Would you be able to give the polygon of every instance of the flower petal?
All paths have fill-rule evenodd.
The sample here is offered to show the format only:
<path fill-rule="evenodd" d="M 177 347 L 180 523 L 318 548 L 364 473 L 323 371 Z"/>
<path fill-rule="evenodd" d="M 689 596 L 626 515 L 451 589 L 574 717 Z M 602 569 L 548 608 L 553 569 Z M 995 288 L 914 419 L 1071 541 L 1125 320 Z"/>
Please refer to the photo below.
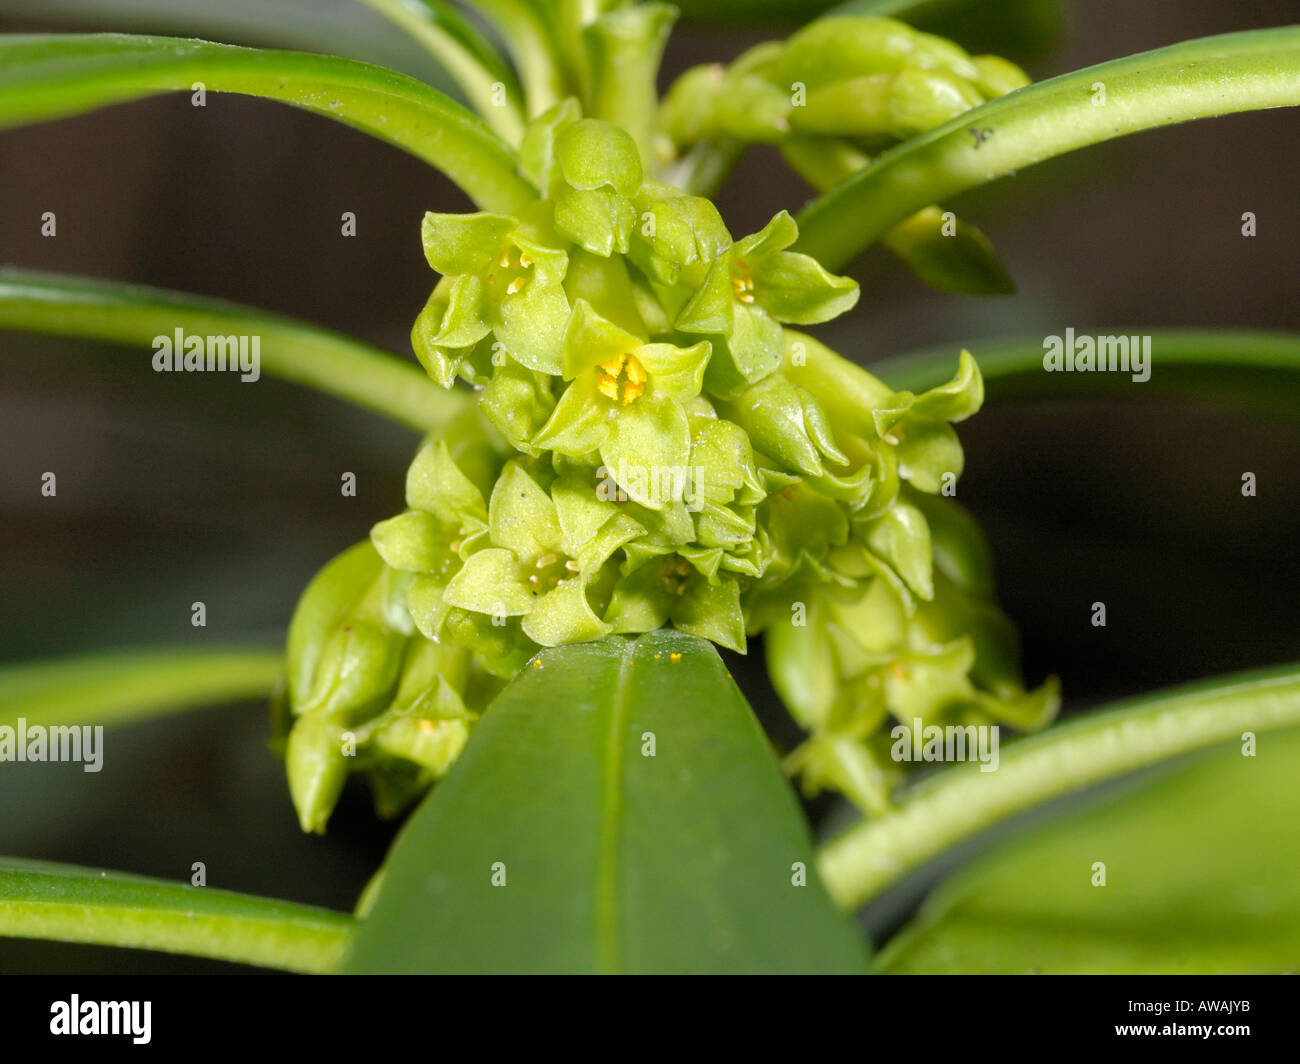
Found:
<path fill-rule="evenodd" d="M 576 577 L 559 581 L 555 588 L 541 597 L 522 623 L 523 632 L 535 642 L 543 646 L 555 646 L 568 643 L 592 641 L 603 637 L 611 631 L 611 627 L 594 614 L 587 599 L 583 579 Z"/>
<path fill-rule="evenodd" d="M 529 613 L 535 607 L 537 599 L 530 592 L 523 578 L 522 567 L 514 554 L 506 549 L 488 548 L 470 556 L 460 571 L 447 586 L 443 593 L 444 604 L 475 612 L 500 617 L 516 616 Z"/>
<path fill-rule="evenodd" d="M 493 491 L 489 505 L 489 524 L 491 541 L 497 547 L 503 547 L 513 552 L 521 562 L 528 562 L 547 553 L 558 551 L 561 545 L 561 532 L 554 504 L 547 494 L 517 462 L 512 461 L 505 465 Z"/>

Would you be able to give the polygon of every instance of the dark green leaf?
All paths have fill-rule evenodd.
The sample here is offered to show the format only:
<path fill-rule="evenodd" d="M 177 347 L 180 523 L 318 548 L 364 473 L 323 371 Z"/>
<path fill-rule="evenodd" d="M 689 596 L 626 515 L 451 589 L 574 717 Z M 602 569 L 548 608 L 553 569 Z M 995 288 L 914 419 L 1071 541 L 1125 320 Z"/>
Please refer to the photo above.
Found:
<path fill-rule="evenodd" d="M 892 972 L 1069 973 L 1226 973 L 1295 971 L 1300 957 L 1300 834 L 1294 828 L 1300 813 L 1300 730 L 1258 736 L 1257 756 L 1243 756 L 1240 742 L 1096 809 L 1040 828 L 1030 836 L 995 851 L 945 885 L 881 957 Z M 1093 885 L 1096 861 L 1105 863 L 1105 886 Z"/>
<path fill-rule="evenodd" d="M 811 870 L 811 840 L 796 803 L 749 708 L 707 642 L 662 630 L 638 639 L 574 645 L 542 653 L 489 708 L 459 762 L 410 821 L 391 853 L 345 969 L 363 972 L 766 972 L 861 971 L 866 958 L 856 933 L 833 907 Z M 799 864 L 809 868 L 807 886 L 792 885 Z"/>
<path fill-rule="evenodd" d="M 443 171 L 484 208 L 508 211 L 531 199 L 535 193 L 516 173 L 513 152 L 474 115 L 427 85 L 393 71 L 335 57 L 294 52 L 252 49 L 177 38 L 103 34 L 99 35 L 14 35 L 0 39 L 0 128 L 55 119 L 169 91 L 192 92 L 196 81 L 212 92 L 230 92 L 273 99 L 337 120 L 406 150 Z"/>

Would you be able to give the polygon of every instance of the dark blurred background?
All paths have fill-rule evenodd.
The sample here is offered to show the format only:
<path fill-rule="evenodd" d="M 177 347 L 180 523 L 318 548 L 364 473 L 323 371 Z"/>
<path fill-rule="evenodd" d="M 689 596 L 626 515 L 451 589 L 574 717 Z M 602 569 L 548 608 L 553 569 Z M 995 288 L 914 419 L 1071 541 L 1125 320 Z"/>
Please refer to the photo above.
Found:
<path fill-rule="evenodd" d="M 136 645 L 278 644 L 299 592 L 321 564 L 398 509 L 415 436 L 374 417 L 279 381 L 154 374 L 141 352 L 70 340 L 1 335 L 0 352 L 0 663 Z M 958 498 L 982 520 L 997 553 L 1002 603 L 1023 629 L 1027 678 L 1061 675 L 1070 713 L 1113 697 L 1223 672 L 1295 659 L 1300 627 L 1294 547 L 1300 537 L 1298 425 L 1233 406 L 1170 400 L 999 403 L 994 387 L 987 409 L 961 429 L 968 459 Z M 417 238 L 422 211 L 464 209 L 468 201 L 421 162 L 336 124 L 276 104 L 213 94 L 201 110 L 179 93 L 0 135 L 0 263 L 161 286 L 239 301 L 319 323 L 410 357 L 407 333 L 433 282 Z M 999 335 L 1193 326 L 1298 329 L 1296 176 L 1300 155 L 1296 112 L 1281 109 L 1150 132 L 1048 162 L 950 204 L 992 237 L 1020 290 L 1011 298 L 975 299 L 931 292 L 884 251 L 872 251 L 852 269 L 864 290 L 860 307 L 819 334 L 863 365 L 911 349 L 949 343 L 953 353 Z M 393 830 L 374 821 L 364 791 L 350 792 L 324 839 L 298 833 L 279 763 L 265 750 L 266 709 L 253 704 L 198 712 L 109 734 L 105 772 L 85 775 L 78 766 L 7 765 L 0 775 L 0 852 L 187 880 L 192 862 L 205 861 L 209 885 L 350 909 Z M 0 31 L 132 30 L 337 52 L 430 76 L 422 55 L 377 15 L 346 0 L 68 2 L 64 0 L 0 0 Z M 1095 0 L 1072 7 L 1057 47 L 1026 65 L 1035 79 L 1187 38 L 1295 22 L 1296 0 Z M 737 236 L 809 196 L 773 155 L 756 151 L 727 186 L 719 205 Z M 221 970 L 221 964 L 0 939 L 0 970 Z M 696 62 L 730 58 L 773 33 L 681 24 L 669 45 L 666 77 Z M 777 719 L 757 654 L 735 670 L 766 719 Z M 39 495 L 43 471 L 57 471 L 58 498 Z M 41 212 L 57 213 L 58 237 L 41 238 Z M 207 603 L 207 628 L 190 627 L 192 601 Z M 1090 625 L 1091 602 L 1107 603 L 1108 627 Z M 357 237 L 340 236 L 341 212 L 357 213 Z M 1241 497 L 1242 472 L 1258 474 L 1258 497 Z M 357 498 L 339 494 L 343 471 L 357 473 Z M 1258 236 L 1240 236 L 1242 212 L 1256 212 Z"/>

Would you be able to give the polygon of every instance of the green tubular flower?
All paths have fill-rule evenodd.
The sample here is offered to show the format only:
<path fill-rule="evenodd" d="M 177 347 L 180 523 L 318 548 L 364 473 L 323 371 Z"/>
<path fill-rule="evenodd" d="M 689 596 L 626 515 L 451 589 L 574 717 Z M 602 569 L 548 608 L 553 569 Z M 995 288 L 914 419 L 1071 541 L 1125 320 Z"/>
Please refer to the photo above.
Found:
<path fill-rule="evenodd" d="M 434 379 L 449 387 L 463 359 L 492 332 L 509 356 L 530 369 L 550 373 L 559 371 L 561 342 L 570 307 L 562 284 L 569 260 L 559 241 L 546 230 L 544 211 L 536 210 L 535 217 L 523 220 L 482 212 L 468 215 L 426 214 L 421 234 L 429 266 L 444 275 L 415 325 L 411 339 L 418 357 Z"/>
<path fill-rule="evenodd" d="M 506 465 L 491 495 L 487 545 L 469 555 L 442 595 L 448 605 L 504 623 L 509 618 L 520 617 L 522 633 L 538 645 L 551 646 L 600 638 L 611 630 L 593 609 L 587 591 L 612 553 L 644 530 L 614 505 L 594 497 L 583 482 L 561 478 L 552 485 L 550 494 L 516 461 Z"/>
<path fill-rule="evenodd" d="M 786 341 L 780 323 L 813 324 L 827 321 L 852 308 L 860 295 L 856 281 L 831 275 L 809 256 L 785 250 L 797 240 L 798 230 L 794 219 L 783 210 L 763 230 L 739 241 L 717 255 L 700 288 L 677 316 L 675 327 L 683 332 L 718 337 L 709 377 L 709 389 L 719 394 L 733 393 L 773 373 L 781 363 Z"/>
<path fill-rule="evenodd" d="M 699 395 L 711 346 L 705 341 L 684 349 L 665 343 L 649 343 L 600 316 L 584 300 L 577 301 L 564 340 L 564 376 L 569 382 L 549 419 L 532 442 L 535 447 L 578 459 L 596 453 L 632 500 L 655 509 L 682 500 L 690 450 L 690 427 L 683 403 Z"/>

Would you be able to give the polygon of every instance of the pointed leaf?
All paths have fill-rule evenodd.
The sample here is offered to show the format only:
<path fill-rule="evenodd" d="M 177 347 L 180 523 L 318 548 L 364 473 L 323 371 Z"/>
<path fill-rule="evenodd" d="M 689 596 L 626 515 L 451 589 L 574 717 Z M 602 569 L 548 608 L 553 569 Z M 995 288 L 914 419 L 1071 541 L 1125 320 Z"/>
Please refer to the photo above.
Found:
<path fill-rule="evenodd" d="M 657 632 L 632 642 L 618 638 L 543 652 L 488 709 L 458 763 L 413 817 L 392 851 L 344 968 L 356 972 L 861 972 L 865 954 L 855 932 L 833 909 L 809 868 L 808 886 L 795 886 L 799 863 L 809 864 L 811 841 L 796 802 L 770 753 L 767 740 L 715 653 L 705 643 L 679 633 Z"/>

